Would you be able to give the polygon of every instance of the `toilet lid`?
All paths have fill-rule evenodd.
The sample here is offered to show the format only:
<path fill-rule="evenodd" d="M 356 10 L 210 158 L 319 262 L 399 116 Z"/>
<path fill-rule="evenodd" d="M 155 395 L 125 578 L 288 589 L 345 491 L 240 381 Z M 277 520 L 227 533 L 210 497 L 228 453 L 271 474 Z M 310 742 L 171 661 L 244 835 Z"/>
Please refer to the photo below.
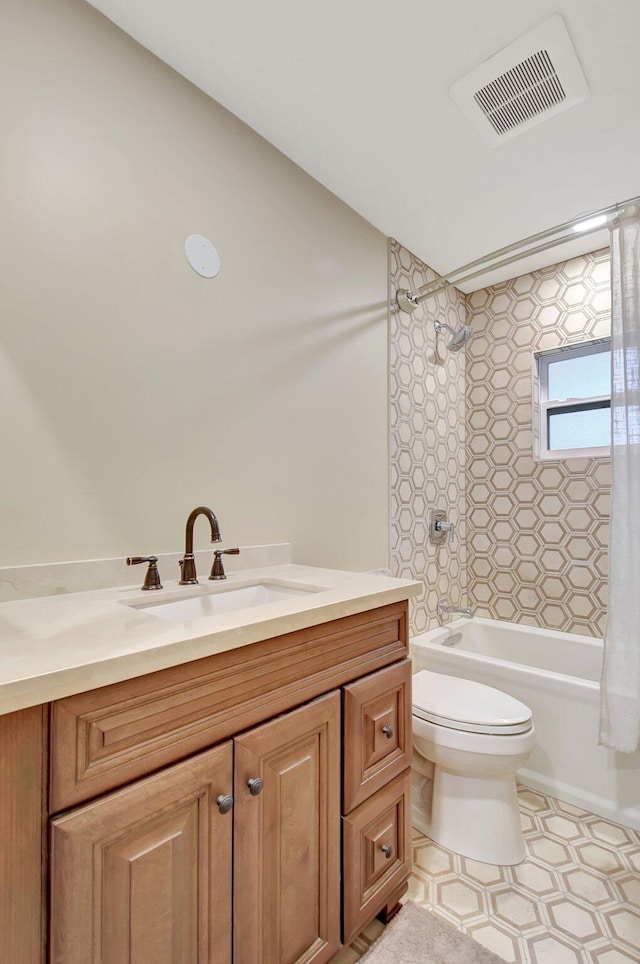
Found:
<path fill-rule="evenodd" d="M 413 713 L 420 718 L 449 728 L 479 733 L 508 735 L 526 732 L 532 726 L 532 714 L 531 709 L 518 700 L 499 690 L 472 680 L 462 679 L 428 671 L 421 671 L 413 676 Z"/>

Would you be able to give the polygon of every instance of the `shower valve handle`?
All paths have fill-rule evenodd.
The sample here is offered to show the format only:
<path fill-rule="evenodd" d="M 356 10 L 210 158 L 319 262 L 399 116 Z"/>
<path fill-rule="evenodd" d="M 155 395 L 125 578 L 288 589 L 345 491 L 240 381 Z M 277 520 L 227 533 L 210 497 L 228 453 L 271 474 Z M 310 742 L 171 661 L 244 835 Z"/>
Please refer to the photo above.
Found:
<path fill-rule="evenodd" d="M 429 516 L 429 526 L 428 533 L 429 541 L 435 545 L 441 545 L 446 539 L 449 543 L 453 543 L 455 523 L 447 520 L 447 511 L 444 509 L 431 509 Z"/>
<path fill-rule="evenodd" d="M 447 541 L 452 544 L 454 537 L 455 523 L 442 520 L 437 520 L 434 524 L 435 531 L 438 533 L 447 533 L 448 535 Z"/>

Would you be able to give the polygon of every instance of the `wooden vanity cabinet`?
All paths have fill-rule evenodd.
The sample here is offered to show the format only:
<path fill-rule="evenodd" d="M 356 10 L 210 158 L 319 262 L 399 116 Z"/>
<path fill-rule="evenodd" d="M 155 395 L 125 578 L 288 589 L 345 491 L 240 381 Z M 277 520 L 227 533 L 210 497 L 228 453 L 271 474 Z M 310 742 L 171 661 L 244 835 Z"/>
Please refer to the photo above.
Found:
<path fill-rule="evenodd" d="M 0 802 L 0 888 L 20 895 L 20 908 L 5 899 L 0 904 L 0 932 L 15 964 L 233 964 L 324 964 L 375 915 L 396 905 L 409 873 L 407 768 L 410 762 L 410 694 L 406 602 L 400 602 L 78 695 L 0 719 L 0 754 L 6 758 L 4 741 L 23 729 L 22 743 L 7 758 L 17 785 Z M 29 855 L 30 880 L 20 873 L 19 848 Z M 223 798 L 233 796 L 233 807 L 225 813 Z M 42 876 L 32 880 L 42 852 Z"/>
<path fill-rule="evenodd" d="M 275 962 L 327 962 L 339 948 L 340 856 L 340 695 L 336 691 L 199 755 L 51 821 L 51 964 L 230 964 L 233 934 L 235 964 L 271 964 Z M 225 813 L 225 799 L 233 793 L 234 806 Z"/>

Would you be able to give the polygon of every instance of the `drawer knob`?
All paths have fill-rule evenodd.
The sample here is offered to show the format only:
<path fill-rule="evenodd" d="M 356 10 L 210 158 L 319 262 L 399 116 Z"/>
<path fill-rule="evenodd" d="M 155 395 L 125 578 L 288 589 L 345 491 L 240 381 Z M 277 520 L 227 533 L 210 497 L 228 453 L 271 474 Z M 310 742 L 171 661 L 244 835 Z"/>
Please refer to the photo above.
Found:
<path fill-rule="evenodd" d="M 247 785 L 249 789 L 252 796 L 256 796 L 260 794 L 263 789 L 264 785 L 264 781 L 260 778 L 252 778 L 247 781 Z"/>
<path fill-rule="evenodd" d="M 220 795 L 216 800 L 220 814 L 226 814 L 232 809 L 234 801 L 232 795 Z"/>
<path fill-rule="evenodd" d="M 393 726 L 389 725 L 382 727 L 382 733 L 384 733 L 388 739 L 391 739 L 394 734 L 394 730 Z"/>
<path fill-rule="evenodd" d="M 389 845 L 382 845 L 381 850 L 385 855 L 386 858 L 389 859 L 393 856 L 393 846 Z"/>

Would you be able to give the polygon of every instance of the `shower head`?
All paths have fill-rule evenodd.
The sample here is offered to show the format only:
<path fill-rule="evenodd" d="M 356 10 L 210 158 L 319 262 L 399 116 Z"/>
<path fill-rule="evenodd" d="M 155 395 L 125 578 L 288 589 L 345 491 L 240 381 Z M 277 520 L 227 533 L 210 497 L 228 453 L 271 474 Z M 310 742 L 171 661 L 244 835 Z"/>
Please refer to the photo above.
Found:
<path fill-rule="evenodd" d="M 467 342 L 473 334 L 473 330 L 470 326 L 466 325 L 456 331 L 451 340 L 447 346 L 450 351 L 455 352 L 459 351 Z"/>
<path fill-rule="evenodd" d="M 447 345 L 448 349 L 453 352 L 457 352 L 466 344 L 473 334 L 473 329 L 468 325 L 464 325 L 460 328 L 455 330 L 446 323 L 435 321 L 434 325 L 436 332 L 440 332 L 444 328 L 453 335 Z"/>

